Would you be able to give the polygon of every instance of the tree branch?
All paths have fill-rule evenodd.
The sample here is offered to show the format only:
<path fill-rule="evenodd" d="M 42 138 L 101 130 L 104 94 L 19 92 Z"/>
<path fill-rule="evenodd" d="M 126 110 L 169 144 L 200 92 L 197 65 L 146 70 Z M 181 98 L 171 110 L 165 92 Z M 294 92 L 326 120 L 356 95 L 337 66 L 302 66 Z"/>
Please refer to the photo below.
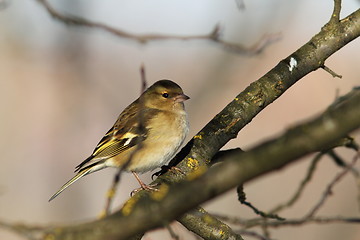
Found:
<path fill-rule="evenodd" d="M 238 95 L 199 132 L 182 150 L 177 157 L 172 160 L 169 165 L 173 166 L 176 165 L 186 174 L 190 173 L 199 168 L 207 167 L 211 163 L 210 159 L 230 140 L 236 137 L 238 132 L 245 126 L 259 113 L 267 106 L 280 97 L 283 93 L 304 76 L 322 67 L 326 59 L 348 43 L 356 38 L 360 35 L 360 10 L 357 10 L 339 23 L 335 25 L 328 23 L 307 43 L 285 59 L 281 61 L 271 70 L 258 80 L 254 82 Z M 184 176 L 167 173 L 161 179 L 170 182 L 179 181 Z"/>
<path fill-rule="evenodd" d="M 207 240 L 225 240 L 230 239 L 237 240 L 241 240 L 243 239 L 240 235 L 235 233 L 230 227 L 213 216 L 200 207 L 198 207 L 191 211 L 186 213 L 179 218 L 178 217 L 178 221 L 184 225 L 189 230 L 195 233 L 203 238 Z"/>
<path fill-rule="evenodd" d="M 342 216 L 332 217 L 312 217 L 308 219 L 303 218 L 295 219 L 287 219 L 283 221 L 279 221 L 266 219 L 254 219 L 249 225 L 249 220 L 235 217 L 231 217 L 223 215 L 214 214 L 216 217 L 232 224 L 242 225 L 246 228 L 250 228 L 258 226 L 266 225 L 268 227 L 292 226 L 296 226 L 305 224 L 316 223 L 324 224 L 329 223 L 360 223 L 360 217 L 346 217 Z"/>
<path fill-rule="evenodd" d="M 213 167 L 205 174 L 198 176 L 193 180 L 178 183 L 171 186 L 165 184 L 161 185 L 157 193 L 140 192 L 128 201 L 121 210 L 105 219 L 79 225 L 60 227 L 46 233 L 54 239 L 78 239 L 77 235 L 84 239 L 126 239 L 139 232 L 144 232 L 149 229 L 162 226 L 164 222 L 168 222 L 176 218 L 207 200 L 212 198 L 256 177 L 283 167 L 289 163 L 307 154 L 324 148 L 350 132 L 360 127 L 360 109 L 357 105 L 360 101 L 360 89 L 355 89 L 332 106 L 324 113 L 315 119 L 299 126 L 289 130 L 280 137 L 262 144 L 247 152 L 226 155 L 223 163 Z"/>
<path fill-rule="evenodd" d="M 95 29 L 99 29 L 114 35 L 120 38 L 122 38 L 136 41 L 140 43 L 146 43 L 150 41 L 169 40 L 175 39 L 180 40 L 209 40 L 217 44 L 226 50 L 242 54 L 246 54 L 251 55 L 257 54 L 267 47 L 270 44 L 274 42 L 279 40 L 281 36 L 280 34 L 268 34 L 264 35 L 261 39 L 252 46 L 248 47 L 238 44 L 231 43 L 224 40 L 220 38 L 221 30 L 219 26 L 215 26 L 213 30 L 208 34 L 201 35 L 183 36 L 172 35 L 152 34 L 135 34 L 101 23 L 89 20 L 81 17 L 63 14 L 54 9 L 47 0 L 37 0 L 47 11 L 53 18 L 59 21 L 68 25 L 87 27 L 90 27 Z"/>
<path fill-rule="evenodd" d="M 360 100 L 358 90 L 352 92 L 354 96 L 347 101 L 342 100 L 340 105 L 336 108 L 331 108 L 327 114 L 302 127 L 293 129 L 280 138 L 262 145 L 249 152 L 227 156 L 225 161 L 212 169 L 206 174 L 201 176 L 212 158 L 220 148 L 232 138 L 263 109 L 279 97 L 289 88 L 305 75 L 323 66 L 326 59 L 355 38 L 360 35 L 360 10 L 358 10 L 336 24 L 329 23 L 307 43 L 298 50 L 282 61 L 269 72 L 257 81 L 253 83 L 241 93 L 221 112 L 198 133 L 185 147 L 177 158 L 178 160 L 185 159 L 178 166 L 189 178 L 196 179 L 191 183 L 180 183 L 170 187 L 166 184 L 181 180 L 184 176 L 169 173 L 158 179 L 166 183 L 161 185 L 159 192 L 151 194 L 145 193 L 140 193 L 130 199 L 120 211 L 102 220 L 78 225 L 53 228 L 47 231 L 47 235 L 57 239 L 102 239 L 108 236 L 116 237 L 116 239 L 127 238 L 135 234 L 155 227 L 159 227 L 193 208 L 202 202 L 244 182 L 252 179 L 260 175 L 281 167 L 299 157 L 327 146 L 337 139 L 358 127 L 359 113 L 357 104 Z M 289 148 L 289 142 L 294 144 L 293 148 Z M 100 24 L 97 28 L 107 29 Z M 355 105 L 354 98 L 358 101 Z M 46 0 L 37 0 L 42 2 Z"/>
<path fill-rule="evenodd" d="M 332 24 L 336 24 L 338 23 L 340 19 L 341 5 L 341 0 L 334 0 L 334 5 L 333 12 L 332 14 L 329 22 Z"/>
<path fill-rule="evenodd" d="M 300 197 L 307 184 L 310 182 L 315 171 L 317 165 L 324 153 L 320 152 L 322 153 L 318 153 L 311 162 L 311 163 L 308 169 L 307 173 L 305 177 L 301 182 L 298 188 L 294 194 L 287 202 L 283 203 L 271 210 L 270 209 L 270 213 L 276 213 L 280 211 L 293 205 Z"/>
<path fill-rule="evenodd" d="M 325 65 L 321 67 L 323 68 L 323 69 L 330 74 L 335 78 L 336 78 L 336 77 L 341 79 L 342 77 L 342 75 L 340 75 L 335 72 L 326 66 Z"/>
<path fill-rule="evenodd" d="M 318 203 L 316 204 L 304 218 L 310 218 L 314 216 L 323 205 L 327 199 L 329 195 L 331 195 L 334 185 L 340 181 L 352 168 L 359 156 L 359 153 L 357 153 L 353 160 L 351 164 L 349 165 L 340 173 L 331 181 L 327 187 Z"/>

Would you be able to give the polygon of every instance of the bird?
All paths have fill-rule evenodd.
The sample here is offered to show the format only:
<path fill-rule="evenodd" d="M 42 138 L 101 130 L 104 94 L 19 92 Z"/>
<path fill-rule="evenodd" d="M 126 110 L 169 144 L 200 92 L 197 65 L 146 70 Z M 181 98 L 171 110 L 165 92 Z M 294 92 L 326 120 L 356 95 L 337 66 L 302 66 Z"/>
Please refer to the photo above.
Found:
<path fill-rule="evenodd" d="M 183 91 L 181 87 L 173 81 L 164 79 L 156 82 L 143 92 L 138 98 L 122 111 L 113 125 L 96 146 L 92 154 L 75 168 L 76 175 L 63 185 L 49 200 L 49 202 L 55 198 L 67 188 L 81 178 L 87 175 L 105 168 L 109 167 L 122 168 L 123 171 L 132 172 L 143 189 L 146 189 L 146 185 L 139 178 L 138 173 L 148 172 L 164 165 L 173 158 L 184 141 L 189 131 L 189 125 L 186 110 L 185 112 L 184 101 L 190 99 Z"/>

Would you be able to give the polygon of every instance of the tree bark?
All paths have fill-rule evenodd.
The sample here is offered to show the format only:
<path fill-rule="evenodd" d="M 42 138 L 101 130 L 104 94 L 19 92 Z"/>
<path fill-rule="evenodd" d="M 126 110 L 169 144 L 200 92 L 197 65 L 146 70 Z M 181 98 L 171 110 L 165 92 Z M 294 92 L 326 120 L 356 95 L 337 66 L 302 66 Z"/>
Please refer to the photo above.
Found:
<path fill-rule="evenodd" d="M 285 134 L 278 138 L 258 146 L 248 152 L 228 154 L 224 155 L 222 163 L 206 171 L 214 155 L 248 123 L 263 109 L 279 97 L 296 82 L 310 72 L 323 67 L 326 59 L 348 43 L 360 35 L 360 10 L 358 10 L 339 22 L 333 19 L 320 30 L 309 42 L 280 62 L 270 71 L 243 91 L 205 126 L 184 148 L 173 163 L 183 160 L 177 165 L 184 174 L 166 173 L 157 180 L 162 183 L 158 192 L 151 193 L 141 192 L 127 201 L 122 209 L 104 219 L 78 225 L 58 227 L 46 231 L 45 238 L 58 239 L 127 239 L 135 235 L 163 225 L 179 217 L 182 224 L 189 227 L 190 221 L 182 221 L 181 216 L 207 200 L 225 192 L 234 187 L 261 175 L 280 168 L 304 155 L 324 149 L 340 138 L 346 135 L 360 126 L 360 89 L 355 89 L 319 117 L 307 123 L 290 130 Z"/>

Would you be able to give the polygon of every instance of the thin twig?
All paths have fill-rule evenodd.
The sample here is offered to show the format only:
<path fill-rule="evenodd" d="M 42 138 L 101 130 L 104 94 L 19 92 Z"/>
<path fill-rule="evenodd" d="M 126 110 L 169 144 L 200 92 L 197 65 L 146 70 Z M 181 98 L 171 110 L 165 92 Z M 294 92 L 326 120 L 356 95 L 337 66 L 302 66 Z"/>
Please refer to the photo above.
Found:
<path fill-rule="evenodd" d="M 293 225 L 293 226 L 306 224 L 315 223 L 323 224 L 334 223 L 355 223 L 359 224 L 360 222 L 360 218 L 356 217 L 311 217 L 313 218 L 303 219 L 305 218 L 299 219 L 290 219 L 280 222 L 281 221 L 275 222 L 276 221 L 269 222 L 266 224 L 270 227 L 288 226 Z"/>
<path fill-rule="evenodd" d="M 171 224 L 165 224 L 165 227 L 168 231 L 170 235 L 173 240 L 178 240 L 180 239 L 179 235 L 177 235 L 170 225 Z"/>
<path fill-rule="evenodd" d="M 116 190 L 121 178 L 121 174 L 131 162 L 134 155 L 134 154 L 142 148 L 142 139 L 140 139 L 136 145 L 136 149 L 130 154 L 129 158 L 125 163 L 124 165 L 119 168 L 115 175 L 114 179 L 110 188 L 107 193 L 106 202 L 104 210 L 100 215 L 100 218 L 104 217 L 110 214 L 110 210 L 112 202 L 116 192 Z M 143 113 L 144 104 L 141 98 L 139 98 L 139 110 L 138 115 L 140 134 L 142 136 L 145 130 L 144 124 Z M 146 89 L 147 85 L 145 73 L 145 68 L 143 63 L 140 68 L 141 80 L 141 89 L 140 96 Z"/>
<path fill-rule="evenodd" d="M 106 199 L 106 203 L 103 212 L 101 212 L 100 217 L 101 218 L 108 216 L 110 213 L 111 205 L 114 197 L 116 193 L 117 187 L 120 182 L 121 175 L 122 171 L 120 170 L 118 170 L 115 175 L 114 179 L 111 186 L 107 192 Z"/>
<path fill-rule="evenodd" d="M 354 177 L 357 190 L 357 202 L 359 210 L 360 208 L 360 174 L 358 170 L 355 167 L 348 164 L 339 156 L 333 150 L 328 152 L 329 156 L 331 156 L 334 160 L 337 165 L 341 167 L 350 168 L 351 171 Z M 350 148 L 356 150 L 358 153 L 359 149 L 357 142 L 352 139 L 352 143 L 349 146 Z"/>
<path fill-rule="evenodd" d="M 136 148 L 130 155 L 129 159 L 125 163 L 120 169 L 120 171 L 123 171 L 130 163 L 135 153 L 141 149 L 142 147 L 143 136 L 145 133 L 145 123 L 143 115 L 144 113 L 143 108 L 144 110 L 144 102 L 143 98 L 140 97 L 139 100 L 139 110 L 137 115 L 139 126 L 138 124 L 139 131 L 139 135 L 141 136 L 136 144 Z M 140 67 L 141 83 L 141 88 L 140 95 L 146 90 L 147 84 L 145 73 L 145 68 L 143 63 Z"/>
<path fill-rule="evenodd" d="M 47 0 L 37 0 L 47 11 L 52 17 L 68 25 L 96 28 L 105 31 L 118 37 L 128 39 L 142 43 L 146 43 L 150 41 L 161 40 L 170 40 L 174 39 L 179 40 L 209 40 L 218 44 L 226 50 L 242 54 L 254 55 L 259 53 L 263 50 L 270 44 L 276 41 L 280 40 L 280 34 L 271 34 L 265 35 L 257 42 L 253 46 L 245 47 L 241 45 L 228 42 L 220 39 L 220 28 L 217 24 L 214 28 L 209 34 L 195 35 L 185 36 L 173 35 L 151 34 L 135 34 L 116 28 L 110 26 L 105 24 L 93 21 L 83 18 L 77 16 L 73 16 L 68 14 L 63 14 L 54 9 Z"/>
<path fill-rule="evenodd" d="M 357 201 L 358 207 L 360 210 L 360 174 L 359 172 L 355 167 L 351 166 L 344 161 L 339 155 L 335 153 L 336 152 L 332 150 L 328 152 L 329 155 L 334 161 L 338 166 L 345 168 L 350 167 L 351 172 L 354 177 L 357 190 Z M 357 144 L 356 141 L 355 144 Z"/>
<path fill-rule="evenodd" d="M 244 0 L 235 0 L 237 7 L 239 10 L 245 10 L 246 8 L 246 6 Z"/>
<path fill-rule="evenodd" d="M 332 149 L 328 151 L 327 154 L 334 162 L 336 165 L 343 168 L 347 166 L 346 162 L 333 150 L 335 149 Z"/>
<path fill-rule="evenodd" d="M 360 210 L 360 175 L 358 174 L 353 174 L 355 179 L 355 182 L 357 190 L 357 202 L 359 210 Z"/>
<path fill-rule="evenodd" d="M 262 218 L 250 219 L 245 219 L 237 217 L 232 217 L 224 215 L 216 214 L 212 214 L 222 220 L 231 224 L 243 226 L 245 230 L 246 229 L 264 225 L 266 224 L 269 227 L 278 227 L 290 225 L 299 225 L 313 223 L 318 223 L 322 224 L 331 223 L 360 223 L 360 218 L 358 217 L 333 216 L 328 217 L 324 217 L 314 216 L 309 218 L 305 218 L 287 219 L 283 221 L 271 220 Z"/>
<path fill-rule="evenodd" d="M 270 213 L 266 213 L 258 209 L 249 202 L 245 201 L 244 201 L 241 203 L 251 208 L 254 212 L 256 214 L 264 218 L 274 219 L 281 220 L 279 221 L 284 220 L 285 220 L 285 219 L 281 217 L 276 214 Z"/>
<path fill-rule="evenodd" d="M 359 156 L 359 154 L 357 153 L 350 164 L 330 182 L 323 193 L 321 198 L 318 202 L 310 211 L 304 218 L 309 218 L 315 215 L 317 211 L 321 208 L 327 199 L 329 195 L 331 195 L 333 187 L 334 187 L 336 183 L 337 183 L 350 171 L 352 166 L 354 165 L 357 160 Z"/>
<path fill-rule="evenodd" d="M 271 239 L 258 233 L 254 231 L 244 230 L 235 231 L 239 234 L 244 235 L 245 235 L 261 240 L 271 240 Z"/>
<path fill-rule="evenodd" d="M 250 202 L 246 201 L 246 195 L 244 191 L 243 190 L 243 185 L 239 185 L 237 188 L 238 199 L 240 203 L 249 207 L 254 211 L 254 213 L 262 217 L 267 218 L 271 218 L 279 220 L 283 220 L 285 219 L 281 217 L 276 214 L 270 213 L 266 213 L 260 210 L 251 204 Z"/>
<path fill-rule="evenodd" d="M 270 238 L 270 232 L 268 226 L 265 224 L 260 226 L 262 231 L 263 231 L 263 233 L 266 238 Z M 269 219 L 264 219 L 264 222 L 267 222 L 268 220 Z"/>
<path fill-rule="evenodd" d="M 275 213 L 280 211 L 284 209 L 284 208 L 291 207 L 300 197 L 304 190 L 306 186 L 311 180 L 314 173 L 316 169 L 316 167 L 319 161 L 323 155 L 323 153 L 318 153 L 311 162 L 311 163 L 307 171 L 307 173 L 305 177 L 300 184 L 298 188 L 295 192 L 293 196 L 286 202 L 282 204 L 279 205 L 270 211 L 270 213 Z"/>
<path fill-rule="evenodd" d="M 328 67 L 324 65 L 320 67 L 327 72 L 332 75 L 332 77 L 336 78 L 336 77 L 341 79 L 342 77 L 342 75 L 340 75 L 335 72 Z"/>
<path fill-rule="evenodd" d="M 222 45 L 224 49 L 233 52 L 240 54 L 249 55 L 255 55 L 260 53 L 269 45 L 275 42 L 280 40 L 282 38 L 282 34 L 280 33 L 275 33 L 271 34 L 264 34 L 256 43 L 249 47 L 246 47 L 241 45 L 228 42 L 225 41 L 220 39 L 212 39 L 213 41 Z"/>
<path fill-rule="evenodd" d="M 330 19 L 329 23 L 333 23 L 335 24 L 339 22 L 340 20 L 341 4 L 341 0 L 334 0 L 334 5 L 333 12 Z"/>
<path fill-rule="evenodd" d="M 141 79 L 141 93 L 142 93 L 146 90 L 147 86 L 146 76 L 145 71 L 145 67 L 143 62 L 140 67 Z"/>

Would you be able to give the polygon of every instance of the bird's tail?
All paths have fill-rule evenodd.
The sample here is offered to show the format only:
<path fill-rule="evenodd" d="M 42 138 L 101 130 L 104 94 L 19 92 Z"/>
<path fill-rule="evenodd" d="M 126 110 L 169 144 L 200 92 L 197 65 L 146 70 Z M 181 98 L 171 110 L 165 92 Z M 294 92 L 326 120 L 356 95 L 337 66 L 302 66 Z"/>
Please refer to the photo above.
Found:
<path fill-rule="evenodd" d="M 75 182 L 81 178 L 89 174 L 102 169 L 106 167 L 105 163 L 104 163 L 97 162 L 91 165 L 90 165 L 83 169 L 79 169 L 81 170 L 72 178 L 67 182 L 53 195 L 51 197 L 48 201 L 50 202 L 51 201 L 55 198 L 67 188 Z"/>

